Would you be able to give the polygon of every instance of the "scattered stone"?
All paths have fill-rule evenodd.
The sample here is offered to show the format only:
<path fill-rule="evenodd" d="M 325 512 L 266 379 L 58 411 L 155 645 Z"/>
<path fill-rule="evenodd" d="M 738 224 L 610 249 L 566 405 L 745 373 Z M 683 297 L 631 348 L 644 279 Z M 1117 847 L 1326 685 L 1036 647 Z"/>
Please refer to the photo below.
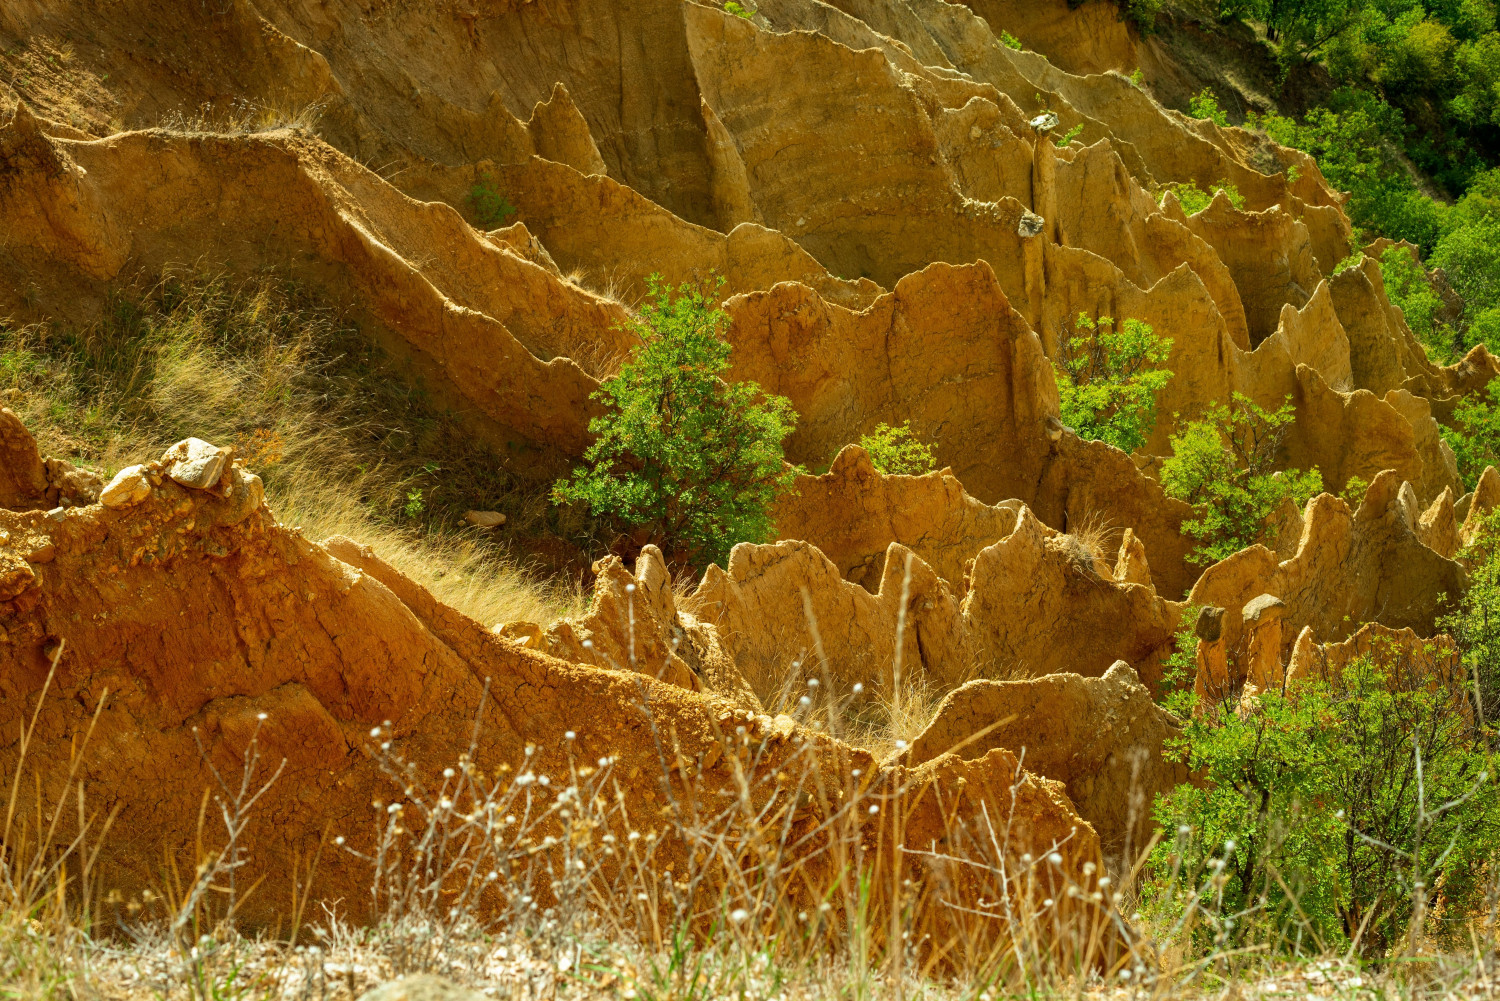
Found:
<path fill-rule="evenodd" d="M 507 517 L 504 513 L 493 511 L 470 510 L 464 515 L 464 519 L 469 525 L 481 528 L 498 528 L 506 523 Z"/>

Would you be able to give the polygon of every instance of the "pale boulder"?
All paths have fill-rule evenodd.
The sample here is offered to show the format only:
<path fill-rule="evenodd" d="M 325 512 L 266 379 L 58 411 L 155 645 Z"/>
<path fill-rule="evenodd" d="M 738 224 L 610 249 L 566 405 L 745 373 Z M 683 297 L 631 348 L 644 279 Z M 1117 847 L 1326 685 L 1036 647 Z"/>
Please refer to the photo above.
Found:
<path fill-rule="evenodd" d="M 99 500 L 105 507 L 114 508 L 128 507 L 144 500 L 150 495 L 152 485 L 144 466 L 138 464 L 122 468 L 100 492 Z"/>
<path fill-rule="evenodd" d="M 212 488 L 218 483 L 228 458 L 228 450 L 220 448 L 198 438 L 189 438 L 177 443 L 166 451 L 161 460 L 167 476 L 184 487 L 203 490 Z"/>

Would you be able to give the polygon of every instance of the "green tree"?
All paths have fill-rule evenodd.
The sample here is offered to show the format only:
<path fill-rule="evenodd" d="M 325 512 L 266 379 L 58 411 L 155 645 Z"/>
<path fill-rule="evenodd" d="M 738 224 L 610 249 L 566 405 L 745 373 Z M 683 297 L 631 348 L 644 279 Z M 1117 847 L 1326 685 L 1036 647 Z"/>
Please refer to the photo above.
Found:
<path fill-rule="evenodd" d="M 1418 8 L 1403 13 L 1385 34 L 1385 45 L 1381 60 L 1374 74 L 1376 81 L 1388 88 L 1411 87 L 1415 85 L 1427 87 L 1440 83 L 1452 73 L 1454 53 L 1457 43 L 1448 27 L 1439 21 L 1421 16 L 1423 12 Z"/>
<path fill-rule="evenodd" d="M 1183 523 L 1182 532 L 1197 541 L 1192 558 L 1203 565 L 1221 560 L 1263 539 L 1267 520 L 1287 497 L 1300 505 L 1323 488 L 1319 471 L 1275 470 L 1277 455 L 1295 414 L 1289 401 L 1276 411 L 1266 411 L 1242 394 L 1235 393 L 1230 403 L 1211 406 L 1202 419 L 1192 422 L 1170 438 L 1172 454 L 1163 461 L 1160 480 L 1166 494 L 1194 505 L 1196 517 Z"/>
<path fill-rule="evenodd" d="M 1477 535 L 1459 556 L 1470 569 L 1467 588 L 1454 610 L 1439 620 L 1437 627 L 1453 637 L 1462 653 L 1464 677 L 1476 680 L 1480 693 L 1483 720 L 1489 721 L 1492 727 L 1500 718 L 1500 512 L 1491 512 L 1481 524 Z"/>
<path fill-rule="evenodd" d="M 1465 395 L 1453 409 L 1453 427 L 1443 429 L 1442 436 L 1456 455 L 1460 476 L 1467 487 L 1473 488 L 1486 467 L 1492 465 L 1500 466 L 1500 400 L 1496 394 L 1500 389 L 1493 381 L 1483 391 Z"/>
<path fill-rule="evenodd" d="M 1345 208 L 1352 222 L 1361 229 L 1414 243 L 1427 255 L 1450 226 L 1448 208 L 1421 193 L 1405 169 L 1388 157 L 1385 146 L 1399 141 L 1406 127 L 1401 112 L 1368 93 L 1343 87 L 1329 98 L 1329 105 L 1312 109 L 1302 123 L 1276 114 L 1247 116 L 1246 127 L 1261 129 L 1275 142 L 1309 152 L 1317 161 L 1321 172 L 1330 185 L 1351 195 Z"/>
<path fill-rule="evenodd" d="M 784 463 L 783 442 L 794 428 L 796 416 L 785 397 L 766 396 L 754 382 L 726 383 L 721 376 L 730 366 L 731 347 L 723 337 L 731 322 L 707 290 L 683 284 L 675 295 L 656 275 L 648 279 L 648 296 L 631 328 L 641 339 L 617 375 L 606 380 L 594 395 L 608 410 L 589 424 L 596 439 L 583 456 L 587 464 L 553 486 L 554 501 L 586 503 L 595 515 L 609 516 L 630 525 L 647 527 L 651 536 L 698 564 L 723 558 L 737 541 L 763 541 L 771 532 L 770 506 L 802 470 Z"/>
<path fill-rule="evenodd" d="M 1277 43 L 1282 60 L 1288 62 L 1310 59 L 1318 56 L 1333 42 L 1361 24 L 1370 5 L 1369 0 L 1220 0 L 1221 16 L 1253 19 L 1265 23 L 1268 40 Z"/>
<path fill-rule="evenodd" d="M 1500 125 L 1500 32 L 1492 30 L 1480 37 L 1464 42 L 1455 53 L 1454 73 L 1459 85 L 1458 91 L 1448 102 L 1448 112 L 1469 129 Z"/>
<path fill-rule="evenodd" d="M 1458 226 L 1439 240 L 1430 257 L 1430 264 L 1443 269 L 1452 287 L 1464 301 L 1466 314 L 1472 322 L 1486 312 L 1500 310 L 1500 218 L 1482 216 L 1478 221 Z M 1481 342 L 1483 336 L 1470 336 L 1470 345 Z"/>
<path fill-rule="evenodd" d="M 1156 397 L 1172 377 L 1171 371 L 1161 367 L 1169 358 L 1173 341 L 1156 335 L 1149 324 L 1128 318 L 1117 332 L 1112 317 L 1102 317 L 1096 322 L 1080 313 L 1073 336 L 1063 339 L 1055 366 L 1063 422 L 1085 439 L 1101 440 L 1130 453 L 1142 447 L 1156 422 Z"/>
<path fill-rule="evenodd" d="M 920 475 L 933 470 L 936 464 L 933 446 L 921 442 L 910 429 L 909 422 L 904 422 L 897 428 L 881 422 L 870 434 L 862 436 L 859 443 L 869 456 L 875 468 L 887 474 Z"/>
<path fill-rule="evenodd" d="M 1486 734 L 1478 725 L 1461 665 L 1448 653 L 1433 649 L 1422 655 L 1378 641 L 1368 656 L 1282 689 L 1258 693 L 1247 700 L 1239 689 L 1199 694 L 1182 682 L 1167 703 L 1186 723 L 1173 750 L 1202 781 L 1180 786 L 1156 803 L 1157 821 L 1180 834 L 1159 846 L 1148 863 L 1147 906 L 1180 910 L 1191 901 L 1203 908 L 1202 946 L 1237 947 L 1258 939 L 1281 949 L 1301 940 L 1315 949 L 1360 940 L 1365 956 L 1383 956 L 1421 915 L 1426 887 L 1440 886 L 1453 916 L 1472 915 L 1484 905 L 1483 869 L 1497 858 L 1500 818 Z"/>
<path fill-rule="evenodd" d="M 1457 360 L 1453 332 L 1436 319 L 1437 312 L 1443 308 L 1444 302 L 1431 285 L 1426 270 L 1407 248 L 1395 245 L 1386 248 L 1379 261 L 1386 293 L 1391 303 L 1401 309 L 1411 330 L 1439 364 L 1447 365 Z"/>

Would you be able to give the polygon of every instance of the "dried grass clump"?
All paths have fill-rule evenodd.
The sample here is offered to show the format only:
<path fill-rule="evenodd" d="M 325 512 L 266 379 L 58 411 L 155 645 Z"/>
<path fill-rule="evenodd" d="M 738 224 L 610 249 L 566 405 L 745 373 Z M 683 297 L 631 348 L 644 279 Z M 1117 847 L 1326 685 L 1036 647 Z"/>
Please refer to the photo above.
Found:
<path fill-rule="evenodd" d="M 579 595 L 526 569 L 512 557 L 506 539 L 531 534 L 580 533 L 537 487 L 505 472 L 506 460 L 472 436 L 458 419 L 433 403 L 342 316 L 271 279 L 240 284 L 192 275 L 168 277 L 134 301 L 117 301 L 106 320 L 80 331 L 52 327 L 0 328 L 0 394 L 34 433 L 44 451 L 108 473 L 127 464 L 155 459 L 170 444 L 191 435 L 235 448 L 265 481 L 269 501 L 278 518 L 317 540 L 339 533 L 369 545 L 398 570 L 432 590 L 439 599 L 486 624 L 520 618 L 543 622 L 579 608 Z M 462 514 L 474 508 L 501 510 L 509 518 L 504 536 L 463 526 Z"/>

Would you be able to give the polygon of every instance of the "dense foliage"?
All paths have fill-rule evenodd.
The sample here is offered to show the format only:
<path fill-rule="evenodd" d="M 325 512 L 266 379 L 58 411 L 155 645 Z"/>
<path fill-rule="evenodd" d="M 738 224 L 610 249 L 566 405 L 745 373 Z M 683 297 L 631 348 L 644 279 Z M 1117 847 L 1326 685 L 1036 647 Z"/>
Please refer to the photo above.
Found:
<path fill-rule="evenodd" d="M 1492 382 L 1485 390 L 1462 397 L 1454 408 L 1451 427 L 1442 429 L 1442 437 L 1452 449 L 1457 460 L 1460 476 L 1466 486 L 1472 489 L 1488 465 L 1500 466 L 1500 397 L 1496 397 L 1500 389 Z"/>
<path fill-rule="evenodd" d="M 1172 454 L 1163 461 L 1160 480 L 1166 494 L 1194 505 L 1196 517 L 1183 523 L 1183 533 L 1197 541 L 1192 557 L 1201 564 L 1213 563 L 1262 540 L 1269 518 L 1287 498 L 1300 505 L 1323 488 L 1319 471 L 1275 470 L 1276 456 L 1295 415 L 1290 402 L 1275 411 L 1267 411 L 1237 392 L 1229 403 L 1212 405 L 1203 416 L 1170 437 Z"/>
<path fill-rule="evenodd" d="M 1443 917 L 1458 928 L 1485 903 L 1484 867 L 1493 863 L 1500 834 L 1500 800 L 1491 781 L 1488 736 L 1477 723 L 1462 663 L 1434 650 L 1435 662 L 1377 643 L 1371 655 L 1334 671 L 1244 699 L 1240 690 L 1197 694 L 1185 678 L 1167 703 L 1186 723 L 1175 752 L 1207 783 L 1182 785 L 1157 803 L 1157 820 L 1172 832 L 1153 853 L 1145 895 L 1151 905 L 1183 916 L 1198 909 L 1201 945 L 1234 948 L 1256 941 L 1316 953 L 1357 941 L 1365 956 L 1382 956 L 1415 925 L 1424 923 L 1441 887 Z"/>
<path fill-rule="evenodd" d="M 1284 67 L 1311 60 L 1321 61 L 1338 83 L 1359 94 L 1388 139 L 1455 195 L 1500 152 L 1500 23 L 1493 0 L 1220 0 L 1221 14 L 1263 23 Z M 1329 105 L 1334 113 L 1345 113 L 1350 102 L 1347 96 Z"/>
<path fill-rule="evenodd" d="M 1206 192 L 1191 181 L 1172 183 L 1166 187 L 1173 192 L 1186 215 L 1193 215 L 1209 206 L 1218 193 L 1222 192 L 1234 208 L 1243 209 L 1244 199 L 1235 185 L 1222 182 L 1214 186 L 1212 191 Z"/>
<path fill-rule="evenodd" d="M 1143 446 L 1156 422 L 1156 397 L 1173 376 L 1163 366 L 1171 353 L 1172 340 L 1156 335 L 1149 324 L 1127 318 L 1117 331 L 1112 317 L 1102 317 L 1096 322 L 1080 313 L 1072 336 L 1062 339 L 1058 358 L 1054 363 L 1060 399 L 1062 421 L 1083 438 L 1104 441 L 1129 453 Z"/>
<path fill-rule="evenodd" d="M 861 437 L 859 444 L 867 453 L 876 469 L 888 474 L 919 475 L 933 470 L 936 465 L 934 447 L 919 440 L 912 431 L 908 420 L 897 428 L 882 422 L 870 433 Z"/>
<path fill-rule="evenodd" d="M 724 338 L 730 319 L 715 303 L 711 290 L 682 285 L 675 294 L 655 276 L 648 280 L 648 297 L 631 329 L 641 340 L 617 375 L 605 381 L 594 395 L 608 410 L 589 424 L 596 439 L 584 455 L 587 464 L 553 487 L 555 501 L 587 503 L 592 512 L 644 529 L 651 538 L 664 542 L 670 552 L 699 563 L 722 558 L 736 542 L 762 542 L 772 530 L 769 509 L 777 495 L 789 487 L 800 469 L 784 463 L 783 445 L 797 418 L 786 398 L 765 395 L 754 382 L 726 383 L 721 376 L 730 366 L 731 347 Z"/>
<path fill-rule="evenodd" d="M 1254 693 L 1232 686 L 1221 692 L 1194 685 L 1194 635 L 1185 627 L 1166 666 L 1167 705 L 1185 724 L 1173 751 L 1207 782 L 1184 785 L 1158 800 L 1155 816 L 1168 833 L 1149 859 L 1144 904 L 1177 921 L 1197 921 L 1200 945 L 1233 948 L 1252 942 L 1313 954 L 1357 942 L 1364 955 L 1378 958 L 1415 931 L 1463 939 L 1467 921 L 1489 908 L 1487 875 L 1500 860 L 1500 796 L 1495 787 L 1494 722 L 1500 704 L 1500 549 L 1495 546 L 1500 517 L 1494 514 L 1461 558 L 1472 567 L 1469 590 L 1438 626 L 1455 641 L 1452 647 L 1433 641 L 1418 653 L 1381 640 L 1341 670 L 1315 664 L 1311 676 L 1292 680 L 1282 689 Z"/>

